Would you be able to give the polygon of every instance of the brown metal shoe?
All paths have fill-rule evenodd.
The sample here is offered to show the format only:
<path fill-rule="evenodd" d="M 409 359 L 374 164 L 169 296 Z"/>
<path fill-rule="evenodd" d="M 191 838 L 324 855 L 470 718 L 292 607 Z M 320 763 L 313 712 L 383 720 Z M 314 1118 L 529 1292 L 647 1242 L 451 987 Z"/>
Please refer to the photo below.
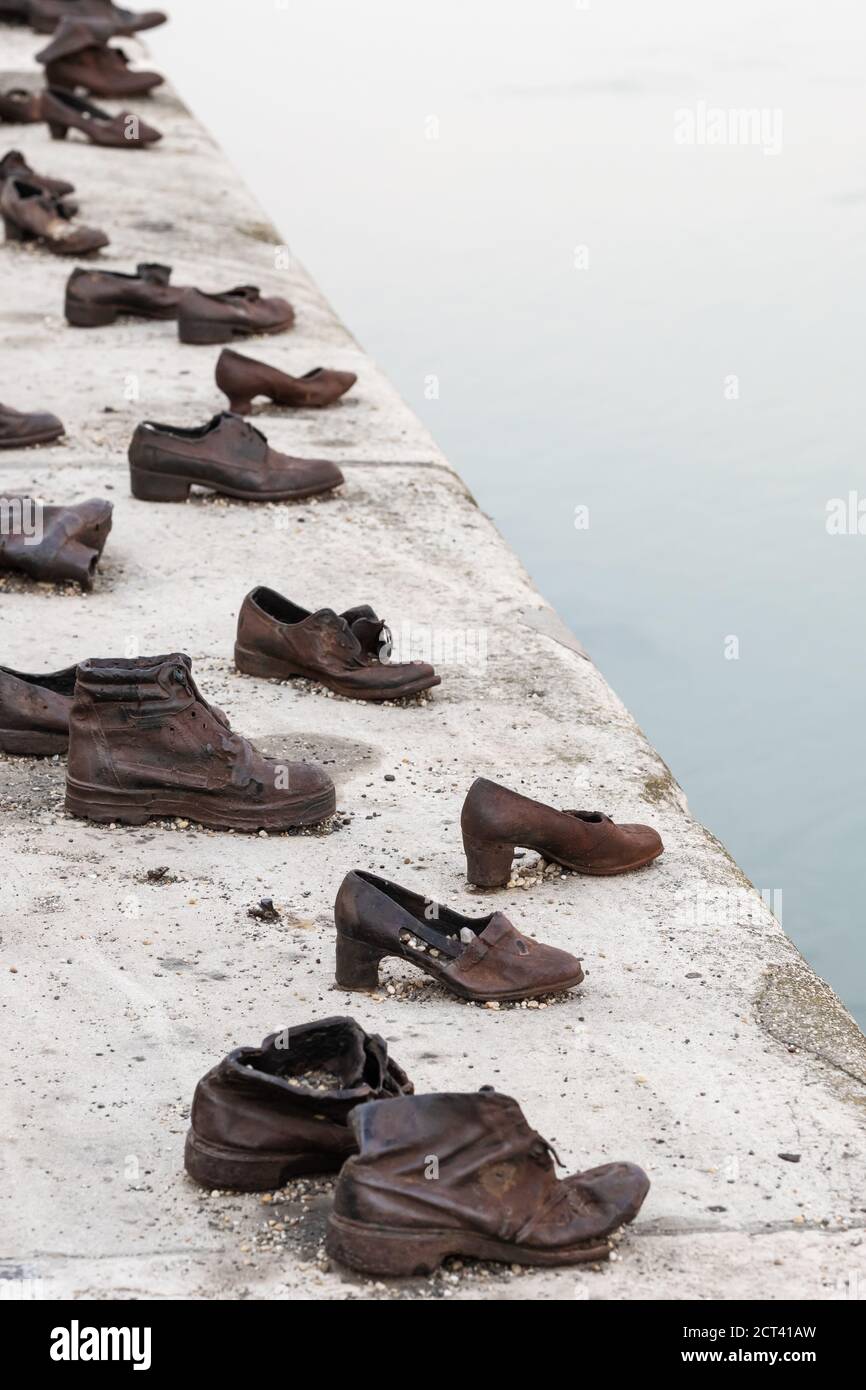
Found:
<path fill-rule="evenodd" d="M 80 131 L 90 142 L 98 146 L 128 149 L 141 149 L 153 145 L 162 138 L 161 133 L 133 113 L 125 111 L 112 115 L 85 99 L 58 87 L 46 88 L 42 98 L 42 117 L 48 124 L 52 139 L 64 140 L 71 129 Z"/>
<path fill-rule="evenodd" d="M 473 920 L 400 886 L 363 871 L 351 871 L 344 879 L 335 902 L 336 946 L 336 983 L 338 988 L 371 991 L 377 989 L 380 960 L 391 955 L 415 965 L 462 998 L 480 1002 L 521 1000 L 575 988 L 584 978 L 579 958 L 522 935 L 501 912 Z"/>
<path fill-rule="evenodd" d="M 30 167 L 22 153 L 16 150 L 10 150 L 0 161 L 0 186 L 9 179 L 18 178 L 57 199 L 64 199 L 75 191 L 74 185 L 66 181 L 40 175 Z M 75 205 L 66 202 L 65 207 L 73 216 L 77 209 Z"/>
<path fill-rule="evenodd" d="M 325 1246 L 330 1257 L 360 1272 L 395 1277 L 430 1273 L 449 1255 L 535 1266 L 561 1266 L 608 1259 L 611 1234 L 636 1218 L 651 1185 L 644 1171 L 632 1163 L 609 1163 L 563 1179 L 555 1177 L 553 1146 L 529 1126 L 516 1101 L 487 1087 L 477 1093 L 410 1096 L 360 1107 L 349 1118 L 360 1152 L 346 1161 L 338 1178 Z M 431 1180 L 431 1158 L 436 1160 L 435 1180 Z"/>
<path fill-rule="evenodd" d="M 285 1029 L 266 1038 L 260 1048 L 237 1048 L 197 1083 L 185 1148 L 185 1169 L 194 1180 L 210 1188 L 258 1191 L 277 1189 L 298 1175 L 338 1171 L 348 1155 L 357 1152 L 355 1137 L 347 1121 L 357 1105 L 413 1093 L 413 1086 L 403 1071 L 388 1055 L 387 1043 L 379 1035 L 369 1035 L 350 1017 L 333 1017 Z"/>
<path fill-rule="evenodd" d="M 0 751 L 23 756 L 50 756 L 64 753 L 68 745 L 68 727 L 76 670 L 74 666 L 55 673 L 40 675 L 23 673 L 0 665 Z"/>
<path fill-rule="evenodd" d="M 7 241 L 37 242 L 54 254 L 82 256 L 93 253 L 109 244 L 109 238 L 101 230 L 74 223 L 68 204 L 21 178 L 13 177 L 4 182 L 0 191 L 0 211 Z"/>
<path fill-rule="evenodd" d="M 345 697 L 370 701 L 395 700 L 434 687 L 442 681 L 431 666 L 421 662 L 390 664 L 387 660 L 390 643 L 387 627 L 367 605 L 339 616 L 331 608 L 310 612 L 265 586 L 258 586 L 245 597 L 239 615 L 234 660 L 239 671 L 250 675 L 281 680 L 304 676 Z"/>
<path fill-rule="evenodd" d="M 178 316 L 179 340 L 188 344 L 218 344 L 228 342 L 237 337 L 278 333 L 289 329 L 294 322 L 294 310 L 288 302 L 278 297 L 262 297 L 257 286 L 242 286 L 222 293 L 209 294 L 196 289 L 189 289 L 181 302 Z"/>
<path fill-rule="evenodd" d="M 271 449 L 264 435 L 241 417 L 225 413 L 216 416 L 203 427 L 185 428 L 145 421 L 135 431 L 129 449 L 131 489 L 134 497 L 144 501 L 185 502 L 191 486 L 201 486 L 229 496 L 254 501 L 298 500 L 332 490 L 343 483 L 344 478 L 337 465 L 325 460 L 293 458 Z"/>
<path fill-rule="evenodd" d="M 33 29 L 39 33 L 52 34 L 62 20 L 71 19 L 95 20 L 111 24 L 118 34 L 130 35 L 166 23 L 167 16 L 162 11 L 151 11 L 136 13 L 119 7 L 109 0 L 29 0 L 29 21 Z"/>
<path fill-rule="evenodd" d="M 56 416 L 47 412 L 20 412 L 10 407 L 0 404 L 0 449 L 22 448 L 51 443 L 64 433 L 64 426 Z"/>
<path fill-rule="evenodd" d="M 516 845 L 536 850 L 547 860 L 588 875 L 614 875 L 642 867 L 660 856 L 664 848 L 661 838 L 653 828 L 639 824 L 616 824 L 604 813 L 571 810 L 559 811 L 484 778 L 477 778 L 470 789 L 462 808 L 461 823 L 469 882 L 481 887 L 501 887 L 508 883 Z"/>
<path fill-rule="evenodd" d="M 0 569 L 19 572 L 39 582 L 73 582 L 90 591 L 112 520 L 112 503 L 96 498 L 73 506 L 45 506 L 28 497 L 0 497 Z"/>
<path fill-rule="evenodd" d="M 18 88 L 14 88 L 0 94 L 0 123 L 23 124 L 37 123 L 43 120 L 42 105 L 42 94 Z"/>
<path fill-rule="evenodd" d="M 67 281 L 65 297 L 65 314 L 70 325 L 78 327 L 94 327 L 112 324 L 120 317 L 140 317 L 150 319 L 169 320 L 177 317 L 178 306 L 186 288 L 170 284 L 171 268 L 157 263 L 139 263 L 135 274 L 75 268 Z"/>
<path fill-rule="evenodd" d="M 190 659 L 180 653 L 149 658 L 89 660 L 79 665 L 71 714 L 66 809 L 74 815 L 104 823 L 142 824 L 149 819 L 184 818 L 210 828 L 241 831 L 282 830 L 321 822 L 335 811 L 335 788 L 329 777 L 313 764 L 277 762 L 260 754 L 249 741 L 233 733 L 224 714 L 204 700 L 192 677 Z"/>
<path fill-rule="evenodd" d="M 297 407 L 324 407 L 332 404 L 352 388 L 357 379 L 355 373 L 317 368 L 297 378 L 229 349 L 223 349 L 217 362 L 215 375 L 216 383 L 229 399 L 229 409 L 233 412 L 246 415 L 252 413 L 254 397 L 265 396 L 278 406 Z"/>
<path fill-rule="evenodd" d="M 156 72 L 130 70 L 128 59 L 122 49 L 109 47 L 107 41 L 119 31 L 111 22 L 65 18 L 59 25 L 50 43 L 35 56 L 44 67 L 47 85 L 72 91 L 82 89 L 95 96 L 106 98 L 120 98 L 145 95 L 165 80 Z"/>

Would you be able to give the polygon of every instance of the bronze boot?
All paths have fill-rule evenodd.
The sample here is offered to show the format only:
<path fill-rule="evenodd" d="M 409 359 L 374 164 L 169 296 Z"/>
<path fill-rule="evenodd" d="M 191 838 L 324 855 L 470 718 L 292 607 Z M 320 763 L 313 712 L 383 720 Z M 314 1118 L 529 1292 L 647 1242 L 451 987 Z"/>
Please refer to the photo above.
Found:
<path fill-rule="evenodd" d="M 486 1088 L 475 1094 L 426 1094 L 361 1107 L 350 1117 L 360 1151 L 341 1168 L 328 1227 L 327 1252 L 333 1259 L 367 1274 L 402 1276 L 430 1273 L 449 1255 L 541 1266 L 570 1265 L 609 1258 L 611 1233 L 637 1217 L 650 1183 L 642 1169 L 630 1163 L 610 1163 L 560 1180 L 555 1176 L 553 1147 L 528 1125 L 517 1101 Z"/>
<path fill-rule="evenodd" d="M 116 99 L 147 94 L 164 80 L 157 72 L 131 70 L 123 49 L 109 47 L 108 40 L 117 33 L 114 24 L 68 18 L 61 22 L 48 45 L 35 56 L 44 67 L 47 86 L 73 91 L 82 89 L 94 96 Z"/>
<path fill-rule="evenodd" d="M 71 814 L 98 821 L 139 825 L 152 818 L 185 818 L 210 828 L 241 831 L 278 830 L 318 823 L 335 811 L 335 789 L 328 775 L 310 763 L 283 763 L 264 757 L 244 738 L 232 732 L 225 715 L 202 697 L 193 679 L 190 659 L 181 653 L 149 658 L 90 660 L 79 665 L 71 716 L 66 808 Z"/>
<path fill-rule="evenodd" d="M 400 1067 L 388 1055 L 387 1043 L 377 1035 L 369 1035 L 350 1017 L 333 1017 L 285 1029 L 266 1038 L 260 1048 L 237 1048 L 202 1078 L 196 1086 L 185 1150 L 185 1167 L 190 1176 L 207 1187 L 256 1191 L 277 1189 L 293 1176 L 338 1171 L 347 1156 L 357 1151 L 354 1134 L 348 1124 L 349 1115 L 359 1104 L 412 1093 L 412 1085 Z"/>
<path fill-rule="evenodd" d="M 469 790 L 462 809 L 461 824 L 469 882 L 481 887 L 501 887 L 508 883 L 516 845 L 535 850 L 547 860 L 588 875 L 614 875 L 642 867 L 657 858 L 664 851 L 660 835 L 651 827 L 639 824 L 616 824 L 605 813 L 570 810 L 561 811 L 533 800 L 485 778 L 478 778 Z"/>

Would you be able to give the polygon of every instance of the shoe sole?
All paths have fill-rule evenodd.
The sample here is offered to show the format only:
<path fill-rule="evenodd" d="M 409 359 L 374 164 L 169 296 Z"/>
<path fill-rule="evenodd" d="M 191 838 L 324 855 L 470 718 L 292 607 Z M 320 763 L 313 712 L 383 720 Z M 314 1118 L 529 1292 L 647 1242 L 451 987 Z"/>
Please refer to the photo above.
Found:
<path fill-rule="evenodd" d="M 276 325 L 266 327 L 249 325 L 226 324 L 205 320 L 179 319 L 179 340 L 183 343 L 191 345 L 212 345 L 229 343 L 236 339 L 272 335 L 286 331 L 293 327 L 295 321 L 293 317 Z"/>
<path fill-rule="evenodd" d="M 282 830 L 320 823 L 335 812 L 337 791 L 333 788 L 314 799 L 299 800 L 293 805 L 285 800 L 270 808 L 244 808 L 222 813 L 214 805 L 214 796 L 208 793 L 123 790 L 87 785 L 67 777 L 65 809 L 77 817 L 101 823 L 140 825 L 151 819 L 185 819 L 211 829 L 253 832 L 260 830 Z"/>
<path fill-rule="evenodd" d="M 612 1247 L 607 1239 L 549 1251 L 500 1240 L 473 1232 L 429 1228 L 420 1231 L 373 1226 L 349 1220 L 333 1213 L 329 1217 L 326 1241 L 327 1254 L 340 1263 L 363 1273 L 399 1277 L 428 1274 L 440 1266 L 446 1258 L 454 1256 L 533 1266 L 556 1266 L 607 1261 Z"/>
<path fill-rule="evenodd" d="M 329 492 L 343 485 L 343 478 L 333 482 L 289 491 L 269 492 L 256 492 L 213 483 L 179 474 L 157 473 L 130 467 L 130 479 L 132 495 L 141 501 L 182 503 L 186 501 L 191 487 L 199 486 L 219 494 L 243 500 L 258 502 L 298 501 Z"/>
<path fill-rule="evenodd" d="M 433 688 L 441 683 L 441 676 L 435 675 L 431 678 L 417 680 L 397 689 L 380 689 L 359 691 L 355 688 L 345 686 L 322 673 L 291 665 L 248 650 L 235 644 L 235 664 L 239 672 L 259 678 L 281 680 L 300 678 L 307 679 L 347 698 L 373 702 L 393 701 Z"/>
<path fill-rule="evenodd" d="M 184 1160 L 186 1171 L 193 1180 L 208 1188 L 228 1188 L 239 1191 L 272 1191 L 281 1187 L 291 1178 L 305 1175 L 338 1171 L 343 1163 L 345 1155 L 329 1155 L 321 1153 L 251 1153 L 210 1143 L 202 1139 L 190 1128 L 186 1136 Z"/>
<path fill-rule="evenodd" d="M 25 448 L 52 442 L 64 434 L 64 428 L 48 431 L 23 439 L 11 441 L 0 441 L 0 449 Z"/>
<path fill-rule="evenodd" d="M 0 729 L 0 751 L 20 756 L 29 756 L 40 757 L 66 753 L 68 746 L 68 734 L 31 731 L 7 730 Z"/>

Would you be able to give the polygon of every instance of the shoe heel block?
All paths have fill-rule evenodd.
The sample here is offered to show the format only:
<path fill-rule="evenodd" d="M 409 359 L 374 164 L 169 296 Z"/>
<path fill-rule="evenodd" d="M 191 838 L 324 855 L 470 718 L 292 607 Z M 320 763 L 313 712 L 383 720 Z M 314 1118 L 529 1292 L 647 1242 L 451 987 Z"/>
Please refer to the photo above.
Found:
<path fill-rule="evenodd" d="M 364 1273 L 386 1276 L 399 1277 L 428 1274 L 437 1268 L 448 1255 L 461 1253 L 459 1232 L 452 1236 L 445 1232 L 418 1232 L 390 1230 L 351 1220 L 332 1212 L 329 1218 L 326 1240 L 326 1254 L 340 1263 Z"/>

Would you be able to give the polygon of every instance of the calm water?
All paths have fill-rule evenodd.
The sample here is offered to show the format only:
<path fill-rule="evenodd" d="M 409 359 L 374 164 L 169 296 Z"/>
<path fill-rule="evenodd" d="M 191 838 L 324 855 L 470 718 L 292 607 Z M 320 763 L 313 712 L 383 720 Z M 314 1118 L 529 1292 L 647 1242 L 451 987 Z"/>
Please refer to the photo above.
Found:
<path fill-rule="evenodd" d="M 728 846 L 759 888 L 782 893 L 784 927 L 866 1024 L 865 952 L 860 877 L 865 836 L 862 739 L 866 660 L 862 615 L 866 536 L 827 534 L 827 501 L 866 491 L 862 326 L 866 302 L 866 17 L 854 1 L 728 0 L 723 4 L 634 0 L 471 0 L 365 0 L 288 0 L 172 0 L 173 24 L 148 37 L 356 335 L 387 369 L 670 764 L 698 814 Z M 726 115 L 741 108 L 764 113 L 747 130 Z M 439 377 L 439 399 L 425 398 L 427 377 Z M 588 507 L 589 529 L 574 528 L 578 506 Z"/>

